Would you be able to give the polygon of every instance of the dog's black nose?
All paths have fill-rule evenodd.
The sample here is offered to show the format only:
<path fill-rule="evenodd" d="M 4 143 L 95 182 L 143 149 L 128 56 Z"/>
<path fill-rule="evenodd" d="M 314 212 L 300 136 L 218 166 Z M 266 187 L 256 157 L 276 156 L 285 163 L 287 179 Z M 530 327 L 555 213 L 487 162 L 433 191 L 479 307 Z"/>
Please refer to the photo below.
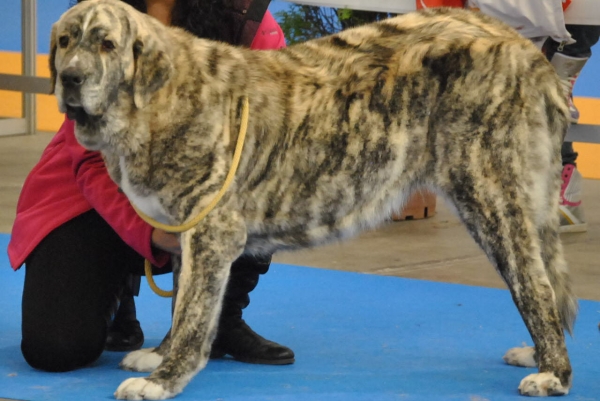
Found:
<path fill-rule="evenodd" d="M 84 83 L 85 79 L 85 75 L 79 70 L 75 68 L 66 68 L 60 75 L 61 80 L 64 86 L 68 86 L 75 87 L 80 86 Z"/>

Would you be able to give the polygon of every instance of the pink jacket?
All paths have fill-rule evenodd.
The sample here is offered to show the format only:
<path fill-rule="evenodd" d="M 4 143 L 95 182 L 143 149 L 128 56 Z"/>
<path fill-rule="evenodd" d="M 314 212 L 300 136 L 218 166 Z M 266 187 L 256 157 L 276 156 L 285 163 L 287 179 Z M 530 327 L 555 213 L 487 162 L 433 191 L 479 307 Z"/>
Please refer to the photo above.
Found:
<path fill-rule="evenodd" d="M 124 195 L 118 191 L 116 184 L 110 179 L 100 153 L 87 151 L 79 145 L 74 136 L 74 125 L 73 121 L 65 121 L 43 153 L 40 160 L 27 177 L 17 205 L 17 212 L 8 249 L 9 260 L 14 270 L 18 269 L 41 240 L 53 230 L 73 218 L 92 209 L 96 210 L 130 247 L 157 266 L 162 266 L 168 261 L 169 255 L 163 252 L 153 252 L 151 245 L 152 227 L 139 218 Z M 250 48 L 260 50 L 285 48 L 285 40 L 281 29 L 268 10 L 259 27 Z"/>

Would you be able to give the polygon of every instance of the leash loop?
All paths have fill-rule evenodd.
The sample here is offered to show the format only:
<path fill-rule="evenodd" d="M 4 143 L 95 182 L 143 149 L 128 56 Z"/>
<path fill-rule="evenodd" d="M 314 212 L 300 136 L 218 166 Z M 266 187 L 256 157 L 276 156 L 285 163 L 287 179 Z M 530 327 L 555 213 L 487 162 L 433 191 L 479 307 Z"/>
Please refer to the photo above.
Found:
<path fill-rule="evenodd" d="M 178 225 L 170 225 L 162 223 L 145 214 L 132 203 L 131 204 L 138 215 L 147 223 L 153 227 L 172 233 L 181 233 L 187 231 L 195 226 L 213 210 L 229 188 L 235 176 L 240 161 L 248 125 L 249 109 L 248 97 L 244 97 L 243 102 L 243 106 L 239 133 L 233 158 L 231 167 L 220 190 L 209 204 L 194 218 L 186 223 Z M 173 291 L 166 291 L 159 288 L 153 279 L 151 263 L 145 259 L 145 274 L 150 288 L 158 295 L 162 297 L 173 297 Z"/>

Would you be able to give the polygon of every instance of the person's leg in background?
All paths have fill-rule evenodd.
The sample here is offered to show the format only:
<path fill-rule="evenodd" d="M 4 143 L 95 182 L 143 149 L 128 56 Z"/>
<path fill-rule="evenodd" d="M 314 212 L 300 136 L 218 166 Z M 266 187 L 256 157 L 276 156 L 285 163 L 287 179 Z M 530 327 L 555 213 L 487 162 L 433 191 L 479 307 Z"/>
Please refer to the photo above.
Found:
<path fill-rule="evenodd" d="M 271 256 L 258 257 L 243 255 L 233 263 L 220 317 L 218 331 L 211 354 L 211 358 L 220 358 L 226 355 L 230 355 L 238 361 L 249 363 L 277 365 L 290 364 L 296 360 L 293 351 L 287 347 L 266 339 L 255 332 L 248 326 L 242 317 L 242 312 L 250 303 L 249 293 L 257 286 L 260 275 L 264 274 L 268 271 L 271 260 Z M 143 333 L 136 317 L 134 298 L 139 292 L 140 275 L 144 275 L 143 270 L 134 270 L 133 274 L 127 275 L 119 309 L 110 327 L 105 349 L 113 351 L 128 351 L 139 349 L 143 342 Z M 161 269 L 153 269 L 153 274 L 159 274 L 171 270 L 166 267 Z"/>
<path fill-rule="evenodd" d="M 566 25 L 567 29 L 571 34 L 576 43 L 568 45 L 558 43 L 550 39 L 546 44 L 545 51 L 548 59 L 554 67 L 561 80 L 565 95 L 569 100 L 569 106 L 571 113 L 571 121 L 574 125 L 579 121 L 579 113 L 572 100 L 572 91 L 577 78 L 587 61 L 592 56 L 591 47 L 598 42 L 600 35 L 600 26 L 584 25 Z M 560 198 L 561 232 L 583 232 L 587 230 L 582 204 L 582 178 L 577 168 L 576 160 L 578 155 L 574 150 L 571 142 L 564 142 L 561 153 L 563 161 L 562 182 Z"/>
<path fill-rule="evenodd" d="M 211 358 L 219 358 L 227 354 L 231 355 L 236 360 L 248 363 L 279 365 L 290 364 L 294 362 L 295 358 L 293 351 L 289 348 L 263 338 L 249 327 L 242 318 L 242 310 L 247 307 L 250 301 L 249 294 L 258 284 L 259 276 L 267 272 L 271 262 L 271 255 L 259 257 L 243 255 L 232 264 L 229 281 L 227 287 L 219 322 L 218 332 L 211 353 Z"/>
<path fill-rule="evenodd" d="M 134 296 L 138 296 L 141 282 L 141 275 L 130 274 L 126 277 L 123 290 L 120 299 L 119 307 L 109 328 L 105 349 L 109 351 L 115 351 L 119 352 L 126 351 L 133 351 L 141 348 L 144 341 L 144 335 L 137 317 Z"/>

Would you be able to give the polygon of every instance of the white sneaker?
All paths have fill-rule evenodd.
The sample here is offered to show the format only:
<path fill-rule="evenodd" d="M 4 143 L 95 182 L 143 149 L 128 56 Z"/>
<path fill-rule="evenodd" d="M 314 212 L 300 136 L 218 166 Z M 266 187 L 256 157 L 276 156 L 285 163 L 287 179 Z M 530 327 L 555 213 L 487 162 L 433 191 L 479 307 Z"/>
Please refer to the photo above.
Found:
<path fill-rule="evenodd" d="M 551 63 L 553 65 L 562 85 L 564 93 L 568 100 L 569 108 L 571 116 L 571 122 L 577 125 L 579 118 L 579 111 L 575 106 L 572 99 L 572 93 L 575 82 L 584 66 L 589 58 L 585 57 L 573 57 L 557 52 L 552 56 Z"/>

